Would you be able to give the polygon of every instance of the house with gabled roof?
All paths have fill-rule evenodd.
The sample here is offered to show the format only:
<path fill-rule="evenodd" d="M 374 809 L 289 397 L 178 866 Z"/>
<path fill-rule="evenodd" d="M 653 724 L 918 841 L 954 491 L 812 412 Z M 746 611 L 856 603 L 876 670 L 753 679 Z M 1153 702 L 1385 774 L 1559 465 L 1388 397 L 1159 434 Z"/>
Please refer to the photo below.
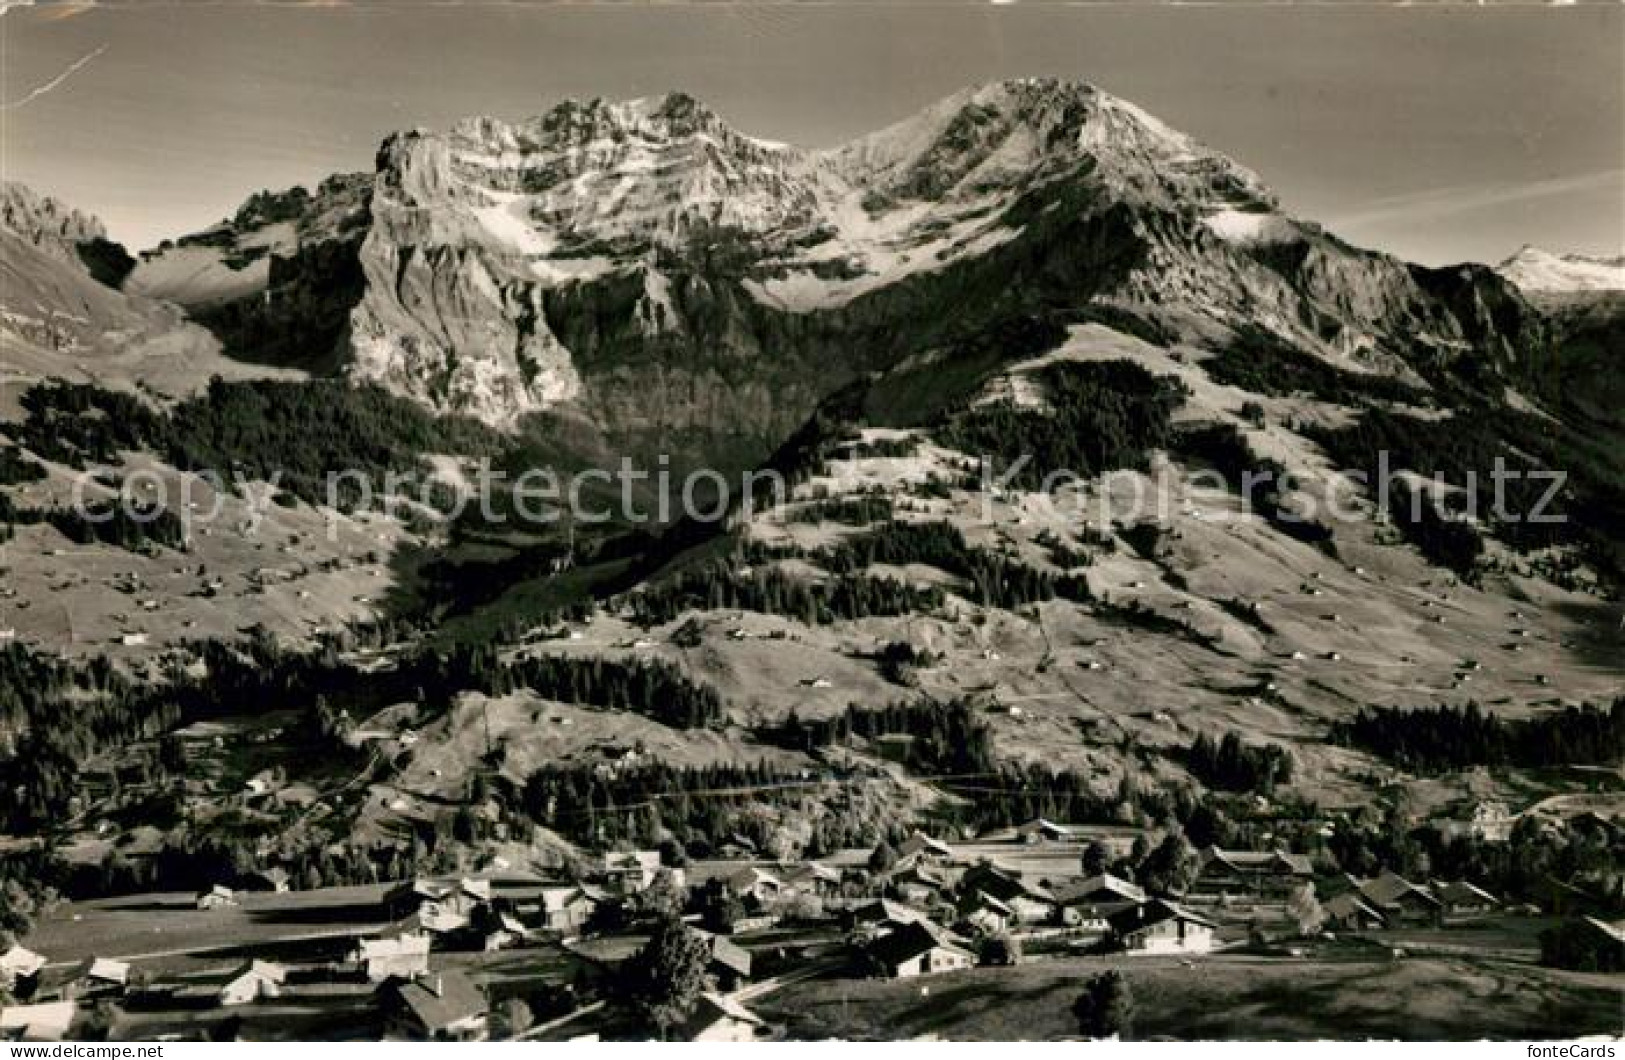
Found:
<path fill-rule="evenodd" d="M 906 867 L 891 874 L 887 879 L 887 886 L 903 901 L 917 905 L 927 905 L 940 899 L 950 886 L 948 877 L 929 862 L 916 859 Z"/>
<path fill-rule="evenodd" d="M 1081 832 L 1073 826 L 1061 824 L 1039 817 L 1025 823 L 1015 828 L 1015 839 L 1025 843 L 1034 844 L 1047 842 L 1056 843 L 1079 842 Z"/>
<path fill-rule="evenodd" d="M 839 896 L 843 879 L 840 871 L 819 862 L 811 861 L 796 864 L 785 869 L 780 873 L 780 877 L 786 886 L 798 892 L 826 899 Z"/>
<path fill-rule="evenodd" d="M 1110 916 L 1127 906 L 1145 903 L 1149 898 L 1147 892 L 1138 885 L 1108 873 L 1100 873 L 1093 876 L 1055 886 L 1050 890 L 1058 906 L 1059 919 L 1065 925 L 1090 929 L 1103 932 L 1108 929 Z"/>
<path fill-rule="evenodd" d="M 1500 901 L 1488 891 L 1466 880 L 1440 882 L 1435 880 L 1430 888 L 1431 892 L 1442 903 L 1444 912 L 1451 915 L 1460 916 L 1476 915 L 1488 913 L 1499 907 Z"/>
<path fill-rule="evenodd" d="M 1054 896 L 1042 886 L 1028 882 L 1018 873 L 1006 870 L 987 861 L 968 868 L 961 878 L 959 886 L 962 891 L 980 891 L 998 899 L 1008 905 L 1014 912 L 1019 921 L 1026 923 L 1039 923 L 1052 918 L 1058 908 Z"/>
<path fill-rule="evenodd" d="M 620 894 L 632 894 L 641 892 L 650 886 L 662 866 L 659 851 L 609 851 L 604 854 L 600 874 L 607 889 Z"/>
<path fill-rule="evenodd" d="M 704 940 L 709 949 L 710 955 L 708 970 L 721 989 L 732 990 L 750 978 L 752 969 L 752 954 L 727 936 L 696 928 L 692 930 Z"/>
<path fill-rule="evenodd" d="M 539 893 L 539 914 L 544 928 L 567 934 L 579 931 L 590 919 L 599 903 L 585 888 L 577 885 L 545 886 Z"/>
<path fill-rule="evenodd" d="M 1109 927 L 1117 943 L 1127 952 L 1150 954 L 1190 954 L 1211 952 L 1214 947 L 1217 925 L 1212 921 L 1178 904 L 1159 898 L 1154 898 L 1145 903 L 1127 906 L 1109 918 Z"/>
<path fill-rule="evenodd" d="M 380 982 L 392 978 L 410 978 L 428 971 L 431 937 L 414 922 L 400 930 L 386 933 L 379 938 L 359 940 L 349 959 L 361 965 L 369 981 Z"/>
<path fill-rule="evenodd" d="M 219 989 L 217 996 L 220 1006 L 236 1006 L 279 997 L 287 972 L 282 966 L 266 961 L 250 960 L 233 974 Z"/>
<path fill-rule="evenodd" d="M 953 852 L 950 846 L 944 842 L 917 831 L 897 847 L 899 865 L 912 860 L 947 861 L 953 859 Z"/>
<path fill-rule="evenodd" d="M 785 885 L 778 876 L 757 866 L 745 866 L 727 876 L 724 881 L 729 890 L 741 898 L 754 902 L 757 907 L 767 906 L 780 898 Z"/>
<path fill-rule="evenodd" d="M 1148 900 L 1148 895 L 1144 888 L 1132 882 L 1108 873 L 1101 873 L 1051 888 L 1051 893 L 1056 901 L 1064 905 L 1081 903 L 1095 905 L 1126 902 L 1142 903 Z"/>
<path fill-rule="evenodd" d="M 1445 911 L 1442 902 L 1427 887 L 1411 882 L 1388 869 L 1378 876 L 1361 884 L 1359 892 L 1363 900 L 1380 911 L 1388 921 L 1411 921 L 1436 919 Z"/>
<path fill-rule="evenodd" d="M 1307 857 L 1278 850 L 1266 851 L 1234 851 L 1211 846 L 1202 852 L 1202 864 L 1188 891 L 1188 896 L 1218 897 L 1229 896 L 1283 900 L 1304 883 L 1313 880 L 1313 865 Z"/>
<path fill-rule="evenodd" d="M 1339 930 L 1374 930 L 1383 927 L 1386 921 L 1384 914 L 1364 899 L 1358 890 L 1349 890 L 1336 894 L 1321 904 L 1329 925 Z"/>
<path fill-rule="evenodd" d="M 751 1042 L 759 1040 L 768 1030 L 766 1023 L 736 1000 L 723 993 L 705 992 L 697 999 L 693 1012 L 681 1027 L 679 1037 L 683 1040 L 698 1042 Z"/>
<path fill-rule="evenodd" d="M 996 935 L 1008 931 L 1017 919 L 1015 912 L 1008 904 L 997 898 L 980 891 L 973 891 L 962 895 L 954 907 L 958 924 L 982 935 Z"/>
<path fill-rule="evenodd" d="M 910 924 L 929 921 L 929 916 L 924 912 L 884 897 L 849 910 L 843 917 L 849 929 L 863 931 L 873 934 L 885 933 Z"/>
<path fill-rule="evenodd" d="M 393 920 L 400 920 L 419 913 L 424 906 L 438 901 L 451 891 L 448 886 L 438 881 L 426 879 L 417 879 L 398 884 L 385 893 L 382 902 L 386 915 Z"/>
<path fill-rule="evenodd" d="M 385 1014 L 386 1033 L 393 1037 L 415 1040 L 448 1041 L 481 1041 L 488 1037 L 488 1003 L 483 993 L 463 972 L 453 970 L 424 974 L 409 981 L 391 980 L 381 989 L 381 1006 Z"/>
<path fill-rule="evenodd" d="M 966 969 L 975 965 L 975 956 L 952 936 L 934 929 L 928 923 L 920 922 L 906 925 L 879 937 L 868 944 L 866 953 L 873 965 L 888 978 L 905 978 Z"/>

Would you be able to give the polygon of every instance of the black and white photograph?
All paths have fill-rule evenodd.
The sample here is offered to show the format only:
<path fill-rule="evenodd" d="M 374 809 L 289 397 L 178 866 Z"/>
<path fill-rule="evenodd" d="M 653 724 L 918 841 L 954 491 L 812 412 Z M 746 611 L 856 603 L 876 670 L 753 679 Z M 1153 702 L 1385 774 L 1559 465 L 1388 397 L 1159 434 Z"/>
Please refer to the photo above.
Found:
<path fill-rule="evenodd" d="M 1313 1052 L 1481 1042 L 1487 1055 L 1610 1059 L 1625 1039 L 1625 3 L 1599 0 L 0 0 L 0 1056 L 159 1058 L 221 1044 L 568 1043 L 1069 1042 L 1120 1054 L 1153 1043 L 1294 1042 Z"/>

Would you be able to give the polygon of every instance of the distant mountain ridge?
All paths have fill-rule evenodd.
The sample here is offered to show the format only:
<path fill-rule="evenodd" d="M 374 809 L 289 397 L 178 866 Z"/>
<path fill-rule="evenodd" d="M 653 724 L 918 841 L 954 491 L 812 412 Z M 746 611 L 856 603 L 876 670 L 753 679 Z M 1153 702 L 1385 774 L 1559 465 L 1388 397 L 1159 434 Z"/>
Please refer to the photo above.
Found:
<path fill-rule="evenodd" d="M 1258 175 L 1127 103 L 1083 83 L 1028 78 L 960 91 L 906 120 L 833 149 L 805 150 L 744 135 L 686 94 L 617 103 L 568 101 L 527 122 L 469 119 L 444 132 L 417 129 L 386 138 L 373 173 L 331 177 L 314 193 L 260 194 L 224 224 L 146 252 L 125 287 L 135 295 L 180 303 L 237 358 L 370 379 L 439 411 L 468 413 L 510 430 L 540 416 L 539 432 L 574 450 L 669 451 L 712 462 L 751 464 L 773 450 L 829 393 L 870 372 L 935 363 L 968 346 L 987 351 L 1014 320 L 1129 319 L 1168 342 L 1210 347 L 1241 329 L 1260 328 L 1331 362 L 1413 378 L 1469 358 L 1493 372 L 1517 371 L 1540 341 L 1541 323 L 1511 284 L 1483 266 L 1427 269 L 1353 247 L 1286 213 Z"/>

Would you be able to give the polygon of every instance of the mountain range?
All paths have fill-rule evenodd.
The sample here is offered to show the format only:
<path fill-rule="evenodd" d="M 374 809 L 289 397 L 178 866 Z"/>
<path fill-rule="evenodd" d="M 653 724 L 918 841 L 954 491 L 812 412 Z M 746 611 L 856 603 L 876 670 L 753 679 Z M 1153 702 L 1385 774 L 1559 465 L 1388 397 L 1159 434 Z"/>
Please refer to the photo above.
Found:
<path fill-rule="evenodd" d="M 100 329 L 128 328 L 151 302 L 180 306 L 235 359 L 373 381 L 439 412 L 469 414 L 510 432 L 526 419 L 560 424 L 582 450 L 666 447 L 687 459 L 750 463 L 771 451 L 830 392 L 868 373 L 924 364 L 1017 318 L 1131 318 L 1169 338 L 1209 345 L 1241 327 L 1260 329 L 1342 367 L 1407 376 L 1445 369 L 1465 355 L 1513 378 L 1533 366 L 1542 326 L 1513 285 L 1607 284 L 1608 269 L 1569 261 L 1565 272 L 1524 253 L 1497 270 L 1471 265 L 1432 270 L 1357 248 L 1286 212 L 1257 175 L 1125 102 L 1084 84 L 1028 79 L 969 89 L 895 125 L 831 150 L 805 150 L 741 135 L 698 101 L 680 94 L 623 103 L 567 102 L 528 122 L 470 119 L 445 132 L 412 129 L 382 143 L 374 173 L 335 175 L 312 192 L 259 193 L 224 223 L 144 252 L 127 276 L 102 271 L 99 284 L 74 291 Z M 49 344 L 30 308 L 7 306 L 22 337 Z M 77 246 L 103 235 L 83 217 L 71 233 Z M 7 287 L 14 303 L 32 298 L 23 284 Z M 70 343 L 90 341 L 67 323 Z"/>

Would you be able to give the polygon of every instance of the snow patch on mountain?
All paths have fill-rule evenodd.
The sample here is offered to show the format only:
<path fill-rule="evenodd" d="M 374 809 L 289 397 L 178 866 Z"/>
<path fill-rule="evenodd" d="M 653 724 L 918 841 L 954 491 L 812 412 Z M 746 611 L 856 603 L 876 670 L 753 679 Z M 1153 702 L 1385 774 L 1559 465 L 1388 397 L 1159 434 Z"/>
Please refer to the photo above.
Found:
<path fill-rule="evenodd" d="M 1576 254 L 1557 254 L 1531 246 L 1525 246 L 1498 266 L 1497 271 L 1505 278 L 1524 291 L 1546 294 L 1625 291 L 1625 255 L 1614 257 L 1594 257 Z"/>

